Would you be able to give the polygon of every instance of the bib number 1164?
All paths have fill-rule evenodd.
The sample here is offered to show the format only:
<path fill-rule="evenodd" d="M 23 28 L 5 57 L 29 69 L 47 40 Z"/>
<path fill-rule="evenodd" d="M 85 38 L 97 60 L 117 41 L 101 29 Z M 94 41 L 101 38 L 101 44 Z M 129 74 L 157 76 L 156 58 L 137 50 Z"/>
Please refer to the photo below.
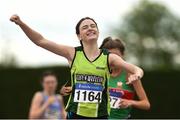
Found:
<path fill-rule="evenodd" d="M 97 103 L 101 102 L 102 91 L 101 93 L 101 91 L 97 91 L 83 90 L 77 90 L 79 89 L 75 90 L 74 102 L 84 102 Z"/>

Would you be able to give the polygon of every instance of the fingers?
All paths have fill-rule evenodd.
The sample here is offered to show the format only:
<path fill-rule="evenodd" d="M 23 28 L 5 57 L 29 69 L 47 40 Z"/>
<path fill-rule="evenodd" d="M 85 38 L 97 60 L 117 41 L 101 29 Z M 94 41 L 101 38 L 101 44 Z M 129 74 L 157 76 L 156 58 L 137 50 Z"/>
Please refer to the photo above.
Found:
<path fill-rule="evenodd" d="M 64 87 L 65 92 L 71 92 L 72 91 L 72 87 Z"/>
<path fill-rule="evenodd" d="M 131 106 L 130 101 L 126 99 L 121 99 L 121 101 L 119 103 L 119 107 L 122 108 L 129 108 L 127 107 Z"/>
<path fill-rule="evenodd" d="M 128 85 L 133 83 L 134 82 L 130 79 L 127 80 L 129 81 L 125 83 Z"/>
<path fill-rule="evenodd" d="M 67 90 L 72 90 L 72 87 L 63 87 Z"/>
<path fill-rule="evenodd" d="M 135 81 L 139 80 L 139 76 L 135 75 L 130 75 L 128 78 L 128 82 L 127 80 L 126 84 L 131 84 Z"/>
<path fill-rule="evenodd" d="M 18 15 L 13 15 L 10 17 L 10 21 L 15 23 L 19 25 L 21 22 L 21 21 Z"/>
<path fill-rule="evenodd" d="M 18 20 L 18 16 L 17 15 L 13 15 L 10 17 L 10 21 L 15 22 L 13 21 Z"/>
<path fill-rule="evenodd" d="M 66 96 L 70 94 L 71 93 L 63 93 L 63 96 Z"/>
<path fill-rule="evenodd" d="M 60 91 L 61 95 L 66 96 L 70 94 L 70 92 L 61 91 L 61 93 Z"/>
<path fill-rule="evenodd" d="M 72 90 L 72 87 L 66 87 L 71 90 Z"/>
<path fill-rule="evenodd" d="M 128 104 L 124 103 L 126 102 L 122 102 L 120 103 L 119 104 L 120 109 L 121 108 L 125 108 L 129 107 Z"/>
<path fill-rule="evenodd" d="M 69 95 L 72 90 L 72 87 L 67 87 L 63 86 L 60 91 L 60 93 L 64 96 L 65 96 Z"/>
<path fill-rule="evenodd" d="M 126 105 L 123 105 L 123 104 L 118 107 L 123 108 L 128 108 L 130 106 Z"/>
<path fill-rule="evenodd" d="M 65 87 L 63 86 L 60 90 L 60 94 L 64 95 L 66 92 L 65 91 Z"/>

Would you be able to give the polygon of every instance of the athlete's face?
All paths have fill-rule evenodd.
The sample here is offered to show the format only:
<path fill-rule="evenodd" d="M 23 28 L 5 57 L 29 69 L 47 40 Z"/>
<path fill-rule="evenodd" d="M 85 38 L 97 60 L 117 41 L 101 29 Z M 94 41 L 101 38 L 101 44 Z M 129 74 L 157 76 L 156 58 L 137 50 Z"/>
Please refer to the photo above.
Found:
<path fill-rule="evenodd" d="M 57 85 L 57 78 L 54 76 L 51 75 L 44 77 L 43 84 L 42 82 L 44 90 L 48 92 L 53 93 L 56 91 Z"/>
<path fill-rule="evenodd" d="M 94 40 L 97 41 L 99 34 L 99 33 L 98 29 L 96 25 L 92 20 L 88 19 L 87 19 L 85 20 L 81 23 L 81 24 L 79 28 L 80 32 L 80 34 L 78 36 L 79 40 L 81 40 L 85 42 L 94 41 Z"/>
<path fill-rule="evenodd" d="M 117 55 L 121 57 L 123 57 L 123 55 L 119 50 L 115 48 L 116 49 L 112 48 L 114 49 L 108 49 L 109 51 L 110 52 Z"/>

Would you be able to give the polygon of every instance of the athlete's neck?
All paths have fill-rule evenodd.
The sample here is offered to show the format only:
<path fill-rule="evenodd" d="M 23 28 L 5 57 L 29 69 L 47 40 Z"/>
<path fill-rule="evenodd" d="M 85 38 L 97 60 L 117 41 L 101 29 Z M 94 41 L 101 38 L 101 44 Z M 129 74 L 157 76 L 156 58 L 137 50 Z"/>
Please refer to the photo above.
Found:
<path fill-rule="evenodd" d="M 43 93 L 44 91 L 44 94 L 50 96 L 56 94 L 54 92 L 46 91 L 44 89 Z"/>
<path fill-rule="evenodd" d="M 91 44 L 85 43 L 83 43 L 83 49 L 85 53 L 88 58 L 88 59 L 92 61 L 93 60 L 98 56 L 99 56 L 100 52 L 100 49 L 98 47 L 97 42 L 93 42 L 95 43 L 91 42 Z"/>

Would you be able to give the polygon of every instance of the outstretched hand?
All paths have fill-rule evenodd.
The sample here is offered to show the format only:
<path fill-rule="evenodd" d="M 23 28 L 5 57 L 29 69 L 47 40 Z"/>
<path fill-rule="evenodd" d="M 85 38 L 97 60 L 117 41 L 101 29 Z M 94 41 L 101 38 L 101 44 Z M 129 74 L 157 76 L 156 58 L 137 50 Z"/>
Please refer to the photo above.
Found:
<path fill-rule="evenodd" d="M 134 75 L 129 75 L 128 80 L 126 83 L 127 84 L 131 84 L 136 81 L 141 79 L 140 78 L 140 77 L 136 75 L 132 74 Z"/>
<path fill-rule="evenodd" d="M 10 17 L 10 21 L 15 23 L 15 24 L 19 25 L 23 22 L 19 19 L 21 18 L 17 15 L 13 15 Z"/>

